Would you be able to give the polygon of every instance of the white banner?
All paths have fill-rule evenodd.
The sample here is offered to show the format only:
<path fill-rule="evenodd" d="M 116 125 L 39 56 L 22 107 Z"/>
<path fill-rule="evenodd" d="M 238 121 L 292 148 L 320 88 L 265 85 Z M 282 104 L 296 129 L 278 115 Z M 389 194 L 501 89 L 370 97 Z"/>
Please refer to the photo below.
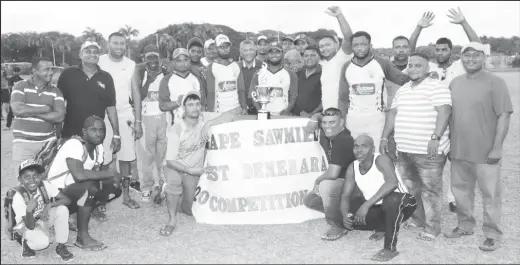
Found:
<path fill-rule="evenodd" d="M 307 124 L 308 119 L 297 118 L 293 119 L 275 119 L 262 121 L 256 120 L 245 120 L 219 125 L 212 127 L 212 136 L 209 142 L 205 162 L 205 166 L 209 167 L 209 172 L 201 176 L 197 189 L 192 211 L 197 222 L 209 224 L 278 224 L 299 223 L 309 220 L 323 218 L 324 214 L 307 208 L 303 204 L 303 198 L 306 193 L 312 190 L 316 178 L 326 171 L 328 164 L 327 158 L 318 141 L 311 134 L 305 139 L 302 127 Z"/>

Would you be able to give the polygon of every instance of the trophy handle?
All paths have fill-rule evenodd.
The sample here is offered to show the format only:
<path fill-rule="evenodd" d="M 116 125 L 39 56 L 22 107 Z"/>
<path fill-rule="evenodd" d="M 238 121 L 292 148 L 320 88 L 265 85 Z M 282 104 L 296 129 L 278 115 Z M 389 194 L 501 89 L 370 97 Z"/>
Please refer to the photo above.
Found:
<path fill-rule="evenodd" d="M 252 97 L 255 102 L 258 102 L 258 98 L 257 97 L 258 95 L 256 91 L 253 91 L 251 94 Z"/>

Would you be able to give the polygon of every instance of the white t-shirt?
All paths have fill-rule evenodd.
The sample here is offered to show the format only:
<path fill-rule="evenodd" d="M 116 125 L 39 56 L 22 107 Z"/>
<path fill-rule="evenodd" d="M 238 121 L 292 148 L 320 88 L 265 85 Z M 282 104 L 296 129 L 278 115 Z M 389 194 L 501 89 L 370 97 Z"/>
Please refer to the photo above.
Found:
<path fill-rule="evenodd" d="M 149 87 L 147 94 L 142 103 L 142 115 L 145 116 L 153 116 L 162 114 L 162 112 L 159 107 L 159 89 L 161 80 L 164 76 L 161 72 L 156 78 L 153 83 L 150 84 Z M 145 74 L 143 82 L 143 84 L 146 83 L 147 79 L 147 74 Z"/>
<path fill-rule="evenodd" d="M 324 110 L 331 107 L 338 108 L 339 92 L 339 85 L 342 66 L 353 57 L 353 54 L 348 55 L 340 48 L 336 55 L 328 61 L 323 60 L 321 61 L 322 69 L 321 79 L 322 91 L 322 102 Z"/>
<path fill-rule="evenodd" d="M 449 85 L 454 78 L 464 74 L 466 73 L 466 71 L 462 64 L 462 60 L 458 60 L 454 62 L 446 69 L 439 68 L 438 65 L 434 64 L 435 65 L 430 65 L 430 71 L 432 72 L 434 71 L 438 73 L 439 81 L 440 79 L 442 84 L 449 87 Z M 444 80 L 441 79 L 445 76 Z"/>
<path fill-rule="evenodd" d="M 66 161 L 67 158 L 71 158 L 83 161 L 83 157 L 85 150 L 84 146 L 79 140 L 75 139 L 69 139 L 64 143 L 58 151 L 50 168 L 48 174 L 48 179 L 50 179 L 69 170 Z M 96 166 L 100 166 L 103 162 L 103 145 L 101 144 L 96 147 L 96 151 L 94 151 L 94 158 L 91 158 L 88 154 L 86 160 L 83 164 L 84 169 L 88 170 L 92 170 Z M 53 185 L 58 188 L 64 188 L 69 185 L 75 183 L 71 173 L 70 172 L 58 178 L 48 181 Z"/>
<path fill-rule="evenodd" d="M 15 215 L 15 220 L 17 225 L 22 221 L 22 217 L 26 216 L 26 210 L 27 206 L 23 197 L 19 192 L 15 192 L 17 193 L 13 197 L 12 205 Z M 44 202 L 43 197 L 38 188 L 36 194 L 30 198 L 30 200 L 35 196 L 41 196 L 38 200 L 38 204 L 36 208 L 33 213 L 33 217 L 38 217 L 42 212 L 44 208 Z M 59 193 L 58 188 L 52 185 L 46 181 L 42 181 L 43 185 L 46 190 L 47 194 L 49 198 L 56 197 Z M 30 197 L 30 193 L 28 192 L 28 193 Z"/>
<path fill-rule="evenodd" d="M 116 93 L 116 108 L 118 112 L 123 111 L 127 109 L 132 109 L 129 100 L 132 96 L 131 87 L 131 83 L 132 79 L 135 69 L 136 63 L 127 57 L 123 57 L 123 60 L 120 62 L 116 62 L 111 59 L 108 54 L 100 56 L 98 65 L 99 65 L 101 69 L 107 72 L 112 76 Z"/>

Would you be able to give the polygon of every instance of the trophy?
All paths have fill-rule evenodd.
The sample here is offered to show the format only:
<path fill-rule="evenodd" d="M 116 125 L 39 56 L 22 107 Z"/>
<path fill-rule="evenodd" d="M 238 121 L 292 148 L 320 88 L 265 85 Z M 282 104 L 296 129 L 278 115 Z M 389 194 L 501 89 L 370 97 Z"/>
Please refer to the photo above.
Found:
<path fill-rule="evenodd" d="M 270 87 L 265 85 L 261 85 L 254 87 L 257 89 L 256 90 L 252 92 L 252 97 L 255 102 L 259 103 L 261 107 L 258 111 L 258 115 L 257 119 L 260 120 L 265 120 L 269 119 L 269 112 L 266 108 L 266 106 L 270 101 Z"/>

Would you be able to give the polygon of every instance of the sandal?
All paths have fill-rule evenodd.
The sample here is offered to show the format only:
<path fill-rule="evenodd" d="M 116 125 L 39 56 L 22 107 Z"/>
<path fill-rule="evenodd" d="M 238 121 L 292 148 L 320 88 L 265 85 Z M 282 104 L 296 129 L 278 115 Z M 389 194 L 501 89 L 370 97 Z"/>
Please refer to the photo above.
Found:
<path fill-rule="evenodd" d="M 91 213 L 91 218 L 99 222 L 104 222 L 108 221 L 108 218 L 105 213 L 104 213 L 97 207 L 98 208 L 94 208 Z"/>
<path fill-rule="evenodd" d="M 96 208 L 98 208 L 100 212 L 105 213 L 106 213 L 106 204 L 101 204 Z"/>
<path fill-rule="evenodd" d="M 370 258 L 372 261 L 385 262 L 386 262 L 392 259 L 398 255 L 399 253 L 397 250 L 393 251 L 387 249 L 383 249 L 379 251 Z"/>
<path fill-rule="evenodd" d="M 170 236 L 175 228 L 175 226 L 171 225 L 165 225 L 164 227 L 160 229 L 159 234 L 163 236 Z"/>
<path fill-rule="evenodd" d="M 433 235 L 425 232 L 422 232 L 418 235 L 417 239 L 424 241 L 431 242 L 435 240 L 436 238 L 437 237 Z"/>
<path fill-rule="evenodd" d="M 369 238 L 369 240 L 378 241 L 384 238 L 385 234 L 385 232 L 379 232 L 375 231 Z"/>
<path fill-rule="evenodd" d="M 89 251 L 100 251 L 108 247 L 103 243 L 99 242 L 96 243 L 98 244 L 89 245 L 91 246 L 86 246 L 78 244 L 78 242 L 75 242 L 74 245 L 75 246 L 81 249 Z"/>
<path fill-rule="evenodd" d="M 331 226 L 327 232 L 323 235 L 322 235 L 321 239 L 327 241 L 335 241 L 342 237 L 343 236 L 348 234 L 348 230 L 341 228 L 333 226 Z"/>
<path fill-rule="evenodd" d="M 131 199 L 127 200 L 129 201 L 124 201 L 123 204 L 124 205 L 131 209 L 136 209 L 140 208 L 140 206 L 135 200 Z"/>
<path fill-rule="evenodd" d="M 68 221 L 70 222 L 68 222 L 69 226 L 69 230 L 72 231 L 77 232 L 77 226 L 75 222 Z"/>

